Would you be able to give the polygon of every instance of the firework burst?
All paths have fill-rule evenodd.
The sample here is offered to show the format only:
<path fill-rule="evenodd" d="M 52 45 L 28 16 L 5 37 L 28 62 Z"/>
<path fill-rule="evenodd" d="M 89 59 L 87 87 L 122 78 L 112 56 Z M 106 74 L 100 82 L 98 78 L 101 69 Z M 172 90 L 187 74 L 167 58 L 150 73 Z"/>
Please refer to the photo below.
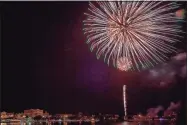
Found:
<path fill-rule="evenodd" d="M 84 21 L 84 32 L 88 38 L 87 43 L 90 43 L 91 47 L 91 51 L 96 50 L 96 55 L 98 59 L 103 55 L 104 61 L 108 64 L 113 63 L 114 67 L 119 67 L 118 60 L 122 58 L 129 61 L 124 61 L 126 66 L 124 67 L 130 67 L 130 63 L 132 65 L 130 69 L 139 69 L 137 70 L 148 68 L 156 64 L 161 63 L 167 60 L 168 58 L 167 54 L 169 53 L 176 52 L 176 48 L 172 45 L 179 41 L 181 31 L 181 27 L 176 23 L 178 19 L 175 14 L 175 10 L 180 6 L 175 2 L 164 2 L 154 1 L 150 2 L 142 1 L 119 1 L 117 2 L 98 2 L 94 5 L 93 3 L 89 2 L 89 13 L 84 14 L 88 17 Z"/>
<path fill-rule="evenodd" d="M 118 59 L 117 62 L 117 68 L 122 71 L 129 71 L 127 70 L 131 69 L 132 65 L 132 62 L 127 59 L 129 58 L 123 57 L 122 57 Z"/>

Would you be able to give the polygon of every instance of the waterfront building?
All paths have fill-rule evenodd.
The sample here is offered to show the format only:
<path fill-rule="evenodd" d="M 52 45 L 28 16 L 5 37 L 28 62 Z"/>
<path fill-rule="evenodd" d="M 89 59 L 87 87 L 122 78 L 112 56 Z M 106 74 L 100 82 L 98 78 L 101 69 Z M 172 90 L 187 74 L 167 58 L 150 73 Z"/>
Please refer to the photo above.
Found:
<path fill-rule="evenodd" d="M 23 114 L 25 113 L 16 113 L 14 117 L 17 119 L 21 119 L 27 117 Z"/>
<path fill-rule="evenodd" d="M 14 113 L 1 112 L 1 119 L 12 118 L 14 117 Z"/>
<path fill-rule="evenodd" d="M 9 118 L 13 118 L 14 117 L 14 113 L 6 113 L 7 117 Z"/>
<path fill-rule="evenodd" d="M 46 110 L 43 114 L 43 117 L 49 117 L 50 116 L 48 112 Z"/>
<path fill-rule="evenodd" d="M 5 112 L 1 112 L 1 119 L 3 119 L 7 118 L 7 113 Z"/>
<path fill-rule="evenodd" d="M 43 116 L 44 112 L 43 110 L 37 109 L 31 109 L 27 110 L 24 110 L 24 115 L 30 117 Z"/>

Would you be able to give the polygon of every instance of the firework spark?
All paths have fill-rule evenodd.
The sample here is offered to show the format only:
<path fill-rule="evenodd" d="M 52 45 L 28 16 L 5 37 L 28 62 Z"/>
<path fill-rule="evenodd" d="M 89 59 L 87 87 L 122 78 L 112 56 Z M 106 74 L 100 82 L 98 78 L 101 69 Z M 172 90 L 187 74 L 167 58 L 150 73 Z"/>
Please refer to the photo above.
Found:
<path fill-rule="evenodd" d="M 108 65 L 112 62 L 115 67 L 118 67 L 118 59 L 126 57 L 131 63 L 133 65 L 131 69 L 143 69 L 148 68 L 156 64 L 161 63 L 167 60 L 168 58 L 167 54 L 169 53 L 176 52 L 176 48 L 172 45 L 179 41 L 181 31 L 181 27 L 176 23 L 178 19 L 175 14 L 175 10 L 180 6 L 175 2 L 143 1 L 142 2 L 138 1 L 130 2 L 132 1 L 119 1 L 117 2 L 96 2 L 96 5 L 90 2 L 89 5 L 89 13 L 85 13 L 87 19 L 83 21 L 84 23 L 84 27 L 83 29 L 88 39 L 87 42 L 91 44 L 91 51 L 96 50 L 97 59 L 103 56 Z M 129 65 L 129 63 L 126 64 Z"/>
<path fill-rule="evenodd" d="M 118 59 L 117 62 L 117 68 L 122 71 L 126 71 L 130 69 L 132 66 L 132 62 L 127 59 L 129 58 L 123 57 L 122 57 Z"/>

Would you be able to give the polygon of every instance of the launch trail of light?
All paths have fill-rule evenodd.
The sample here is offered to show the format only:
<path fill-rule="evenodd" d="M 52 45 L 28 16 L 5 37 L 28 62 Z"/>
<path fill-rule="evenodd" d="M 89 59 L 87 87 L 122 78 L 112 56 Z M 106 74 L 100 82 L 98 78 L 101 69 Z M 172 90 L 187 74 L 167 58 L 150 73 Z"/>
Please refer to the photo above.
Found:
<path fill-rule="evenodd" d="M 124 108 L 124 114 L 126 118 L 127 116 L 127 108 L 126 95 L 126 85 L 124 85 L 123 88 L 123 96 Z"/>

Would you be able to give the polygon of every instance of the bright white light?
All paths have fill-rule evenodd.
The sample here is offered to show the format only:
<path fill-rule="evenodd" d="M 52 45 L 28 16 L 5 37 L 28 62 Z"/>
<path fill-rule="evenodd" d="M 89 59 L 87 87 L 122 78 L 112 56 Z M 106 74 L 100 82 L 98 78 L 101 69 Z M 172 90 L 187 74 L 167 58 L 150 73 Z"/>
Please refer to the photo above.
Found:
<path fill-rule="evenodd" d="M 126 85 L 124 85 L 123 88 L 123 96 L 124 106 L 124 110 L 125 118 L 127 116 L 127 112 L 126 99 Z"/>
<path fill-rule="evenodd" d="M 122 57 L 118 59 L 117 62 L 117 68 L 122 71 L 126 71 L 130 69 L 132 66 L 132 62 L 127 59 L 129 58 L 123 57 Z"/>

